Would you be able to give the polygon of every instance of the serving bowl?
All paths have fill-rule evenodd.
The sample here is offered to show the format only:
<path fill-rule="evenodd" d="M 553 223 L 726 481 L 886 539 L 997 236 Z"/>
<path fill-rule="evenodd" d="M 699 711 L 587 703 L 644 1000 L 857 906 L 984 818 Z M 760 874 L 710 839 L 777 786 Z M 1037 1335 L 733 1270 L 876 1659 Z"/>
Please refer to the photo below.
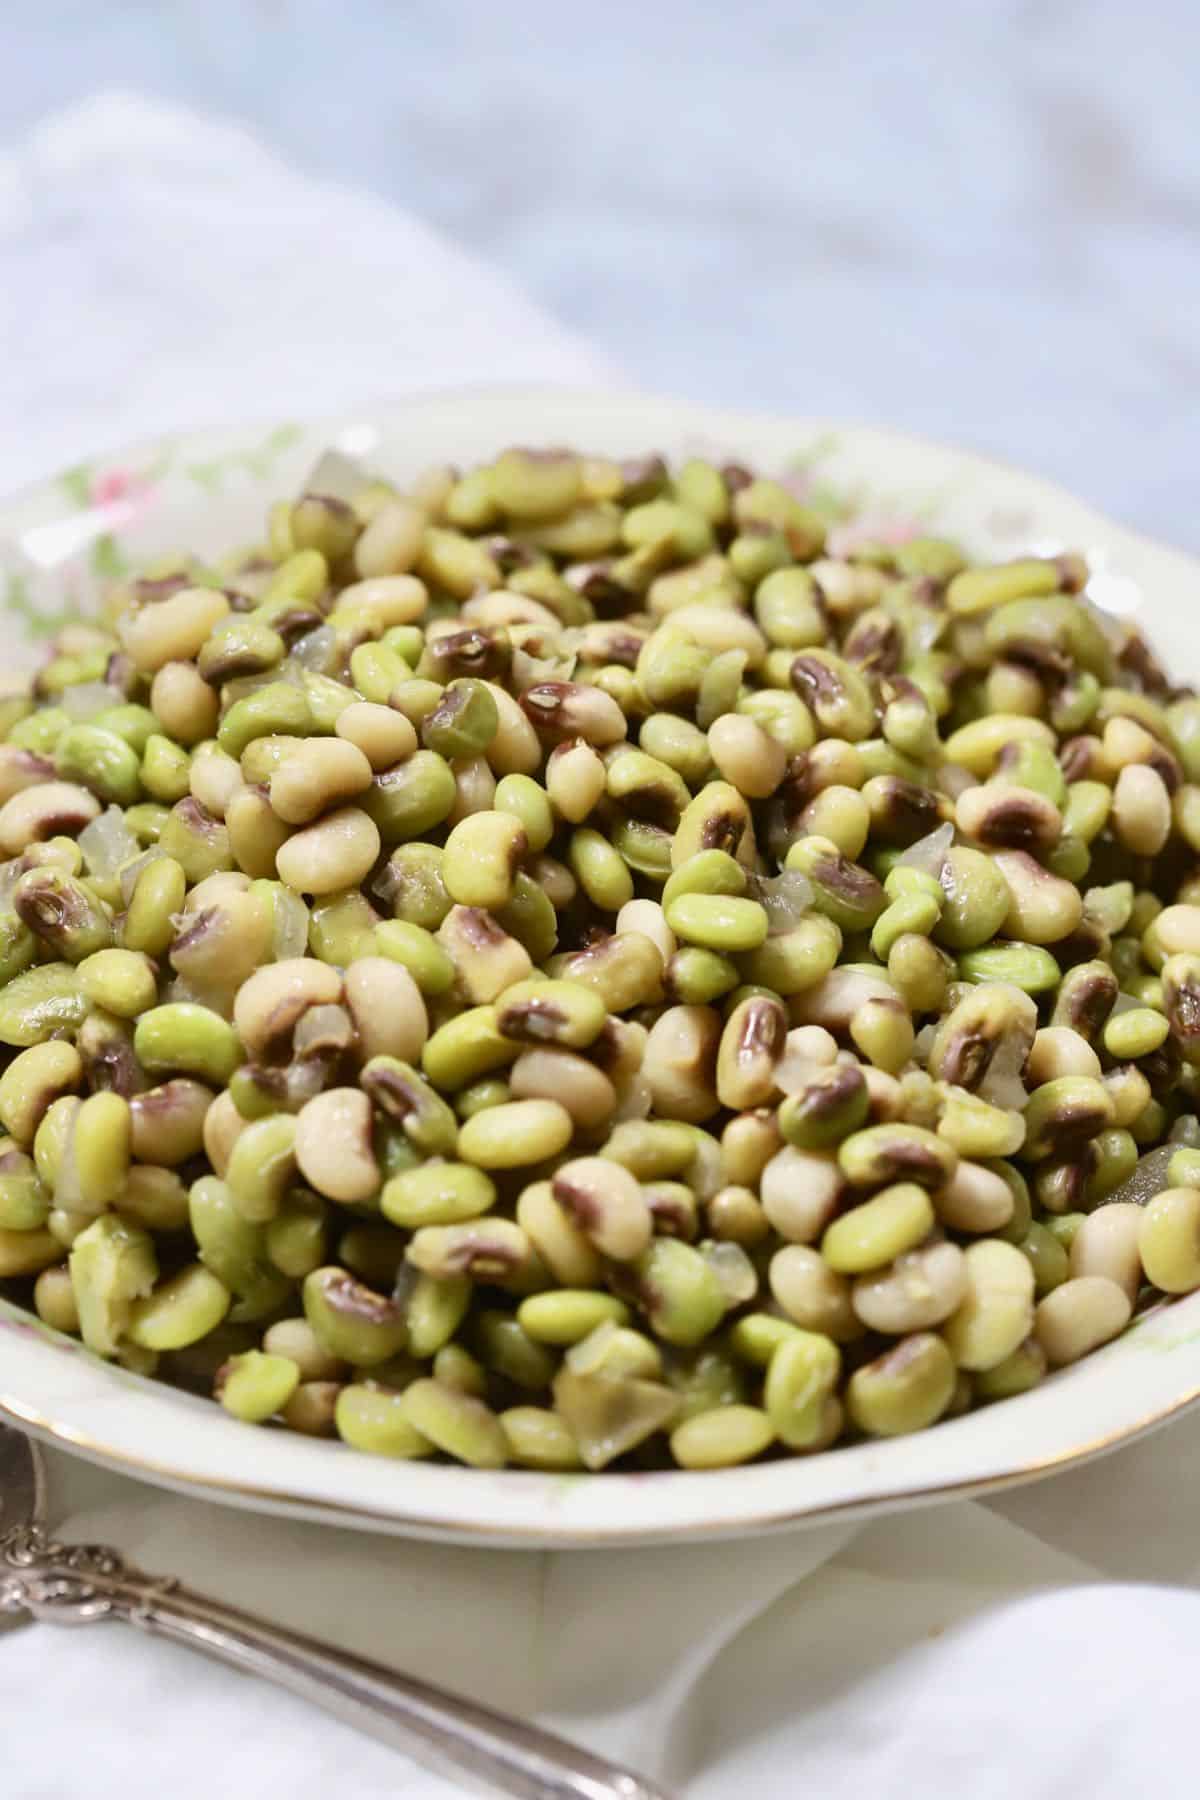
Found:
<path fill-rule="evenodd" d="M 362 1528 L 476 1544 L 557 1547 L 728 1537 L 775 1531 L 998 1489 L 1092 1457 L 1164 1422 L 1200 1398 L 1200 1292 L 1146 1312 L 1122 1338 L 1021 1396 L 910 1436 L 720 1472 L 552 1475 L 373 1460 L 334 1443 L 278 1431 L 250 1431 L 211 1403 L 110 1366 L 0 1298 L 0 1414 L 77 1453 L 132 1475 L 219 1501 Z M 800 475 L 820 503 L 845 507 L 838 533 L 900 538 L 918 528 L 960 538 L 983 558 L 1082 548 L 1093 571 L 1089 594 L 1112 613 L 1136 614 L 1172 671 L 1200 670 L 1199 562 L 1119 527 L 1053 485 L 968 452 L 873 428 L 721 411 L 642 395 L 514 388 L 427 394 L 367 416 L 186 434 L 106 456 L 0 503 L 0 596 L 7 611 L 9 660 L 35 662 L 40 639 L 95 607 L 105 582 L 143 560 L 188 545 L 219 553 L 256 538 L 266 504 L 301 488 L 316 462 L 332 450 L 401 480 L 431 462 L 480 460 L 510 441 L 576 443 L 601 453 L 622 454 L 652 446 L 672 456 L 699 452 Z"/>

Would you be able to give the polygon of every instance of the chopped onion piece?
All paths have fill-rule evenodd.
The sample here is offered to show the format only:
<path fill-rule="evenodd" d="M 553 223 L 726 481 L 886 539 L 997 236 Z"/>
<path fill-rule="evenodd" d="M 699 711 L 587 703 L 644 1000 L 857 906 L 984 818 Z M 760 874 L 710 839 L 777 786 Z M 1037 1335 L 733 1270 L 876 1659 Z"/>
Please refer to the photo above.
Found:
<path fill-rule="evenodd" d="M 774 1083 L 786 1095 L 800 1091 L 817 1075 L 835 1061 L 838 1051 L 836 1039 L 822 1027 L 812 1025 L 797 1027 L 788 1032 L 783 1055 L 774 1070 Z"/>
<path fill-rule="evenodd" d="M 156 860 L 162 859 L 166 853 L 156 846 L 152 846 L 142 854 L 134 856 L 133 860 L 123 863 L 120 868 L 120 885 L 123 904 L 129 905 L 137 880 L 143 869 Z M 79 840 L 82 844 L 84 833 Z"/>
<path fill-rule="evenodd" d="M 309 909 L 300 895 L 280 885 L 276 888 L 273 900 L 274 911 L 273 924 L 273 946 L 275 958 L 280 961 L 306 955 L 310 918 Z"/>
<path fill-rule="evenodd" d="M 898 859 L 899 866 L 918 868 L 942 882 L 947 854 L 954 843 L 954 824 L 947 821 L 910 846 Z"/>
<path fill-rule="evenodd" d="M 978 1097 L 1001 1110 L 1024 1112 L 1030 1098 L 1022 1078 L 1024 1062 L 1024 1046 L 1018 1038 L 1014 1044 L 1001 1043 L 977 1089 Z"/>
<path fill-rule="evenodd" d="M 895 1002 L 898 990 L 887 980 L 882 969 L 867 965 L 845 964 L 834 969 L 819 982 L 792 997 L 790 1004 L 791 1015 L 802 1023 L 818 1024 L 834 1031 L 845 1031 L 856 1013 L 870 1000 L 879 999 Z"/>
<path fill-rule="evenodd" d="M 87 721 L 116 704 L 118 697 L 111 686 L 101 680 L 71 685 L 63 691 L 60 702 L 64 711 L 74 721 Z"/>
<path fill-rule="evenodd" d="M 611 1319 L 603 1322 L 567 1350 L 564 1361 L 576 1373 L 590 1373 L 602 1370 L 606 1354 L 619 1329 Z"/>
<path fill-rule="evenodd" d="M 111 805 L 84 828 L 77 840 L 91 874 L 103 879 L 111 878 L 126 864 L 139 855 L 139 842 L 127 825 L 124 812 L 119 806 Z"/>
<path fill-rule="evenodd" d="M 1121 990 L 1117 995 L 1112 1010 L 1112 1017 L 1135 1010 L 1141 1010 L 1145 1008 L 1146 1002 Z"/>
<path fill-rule="evenodd" d="M 369 472 L 362 463 L 338 450 L 330 449 L 323 453 L 309 474 L 303 492 L 349 502 L 371 483 Z"/>
<path fill-rule="evenodd" d="M 324 674 L 331 672 L 336 652 L 336 632 L 331 625 L 322 625 L 298 639 L 292 648 L 288 663 L 297 663 L 303 668 Z"/>
<path fill-rule="evenodd" d="M 734 1308 L 754 1298 L 758 1291 L 758 1275 L 751 1260 L 741 1245 L 731 1241 L 709 1240 L 700 1244 L 699 1249 L 724 1291 L 727 1308 Z"/>
<path fill-rule="evenodd" d="M 785 870 L 775 877 L 750 877 L 749 894 L 762 905 L 767 914 L 769 935 L 778 935 L 792 929 L 812 904 L 814 891 L 811 880 L 800 870 Z"/>
<path fill-rule="evenodd" d="M 290 659 L 277 667 L 226 681 L 222 689 L 222 698 L 226 709 L 242 699 L 277 681 L 286 680 L 295 685 L 301 683 L 302 671 L 293 664 L 289 665 Z"/>
<path fill-rule="evenodd" d="M 570 681 L 573 677 L 577 659 L 574 654 L 564 656 L 540 658 L 534 656 L 518 645 L 513 651 L 511 665 L 512 682 L 515 690 L 521 693 L 541 682 L 548 681 Z"/>

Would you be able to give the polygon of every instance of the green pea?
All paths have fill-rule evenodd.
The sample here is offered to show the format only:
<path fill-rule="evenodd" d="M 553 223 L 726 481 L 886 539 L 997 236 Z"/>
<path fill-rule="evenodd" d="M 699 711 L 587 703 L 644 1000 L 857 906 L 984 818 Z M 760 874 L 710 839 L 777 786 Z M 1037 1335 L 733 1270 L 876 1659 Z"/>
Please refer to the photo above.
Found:
<path fill-rule="evenodd" d="M 83 992 L 90 1003 L 123 1018 L 134 1018 L 154 1005 L 157 989 L 153 966 L 147 957 L 128 949 L 105 948 L 93 953 L 78 964 L 79 981 Z"/>
<path fill-rule="evenodd" d="M 870 872 L 842 855 L 831 840 L 819 837 L 806 837 L 797 841 L 788 852 L 784 868 L 804 873 L 813 886 L 813 906 L 847 932 L 870 931 L 885 909 L 886 899 L 882 886 Z"/>
<path fill-rule="evenodd" d="M 843 1214 L 826 1228 L 820 1247 L 827 1264 L 838 1273 L 857 1274 L 882 1267 L 921 1242 L 935 1224 L 935 1213 L 927 1191 L 913 1182 L 896 1184 Z"/>
<path fill-rule="evenodd" d="M 512 773 L 503 776 L 497 785 L 493 802 L 495 810 L 509 814 L 515 818 L 524 830 L 529 849 L 535 853 L 545 850 L 553 836 L 556 822 L 553 809 L 544 789 L 528 775 Z"/>
<path fill-rule="evenodd" d="M 127 1334 L 129 1341 L 141 1348 L 158 1352 L 178 1350 L 207 1338 L 223 1320 L 230 1307 L 231 1294 L 212 1272 L 198 1263 L 190 1265 L 153 1289 L 151 1293 L 135 1300 L 130 1307 Z"/>
<path fill-rule="evenodd" d="M 458 1129 L 452 1108 L 412 1066 L 390 1056 L 377 1056 L 368 1060 L 361 1070 L 360 1083 L 379 1113 L 399 1124 L 406 1138 L 418 1152 L 431 1157 L 452 1156 L 457 1143 Z"/>
<path fill-rule="evenodd" d="M 148 739 L 144 748 L 140 770 L 140 784 L 158 801 L 172 805 L 184 799 L 190 791 L 190 757 L 186 750 L 161 734 L 154 733 Z"/>
<path fill-rule="evenodd" d="M 951 1178 L 957 1165 L 957 1155 L 949 1145 L 930 1130 L 900 1122 L 872 1126 L 857 1132 L 843 1142 L 838 1153 L 839 1164 L 847 1179 L 856 1185 L 869 1187 L 901 1178 L 905 1187 L 915 1181 L 936 1190 Z M 903 1209 L 906 1213 L 917 1205 L 915 1199 L 905 1191 Z"/>
<path fill-rule="evenodd" d="M 193 1076 L 215 1087 L 225 1086 L 243 1056 L 234 1027 L 206 1007 L 181 1001 L 153 1008 L 140 1017 L 134 1035 L 134 1051 L 143 1068 L 150 1074 L 180 1073 Z"/>
<path fill-rule="evenodd" d="M 1061 979 L 1061 970 L 1049 951 L 1039 946 L 1022 943 L 1004 943 L 985 946 L 965 952 L 958 959 L 958 971 L 961 979 L 973 983 L 1003 982 L 1015 986 L 1032 995 L 1055 991 Z"/>
<path fill-rule="evenodd" d="M 277 1113 L 249 1123 L 234 1143 L 225 1172 L 225 1181 L 238 1211 L 253 1224 L 274 1219 L 296 1174 L 295 1144 L 296 1120 L 291 1114 Z"/>
<path fill-rule="evenodd" d="M 1011 895 L 1003 874 L 985 854 L 962 846 L 956 846 L 947 851 L 943 884 L 945 897 L 942 915 L 933 934 L 938 942 L 954 950 L 972 950 L 986 944 L 999 930 L 1009 909 Z"/>
<path fill-rule="evenodd" d="M 502 1034 L 498 1026 L 496 1007 L 484 1005 L 456 1014 L 436 1030 L 427 1041 L 422 1052 L 422 1066 L 429 1081 L 440 1091 L 454 1093 L 474 1080 L 516 1060 L 520 1046 Z"/>
<path fill-rule="evenodd" d="M 690 787 L 702 782 L 712 769 L 712 761 L 705 734 L 689 721 L 669 712 L 650 716 L 643 722 L 639 735 L 640 746 L 647 754 L 675 771 Z"/>
<path fill-rule="evenodd" d="M 1089 1205 L 1097 1204 L 1122 1185 L 1136 1169 L 1139 1158 L 1137 1142 L 1129 1131 L 1121 1129 L 1101 1130 L 1088 1144 L 1088 1159 L 1091 1169 L 1086 1188 L 1086 1197 Z"/>
<path fill-rule="evenodd" d="M 1119 1061 L 1129 1061 L 1148 1055 L 1160 1048 L 1167 1038 L 1170 1028 L 1168 1020 L 1161 1012 L 1146 1007 L 1130 1009 L 1110 1016 L 1103 1029 L 1103 1044 L 1108 1054 Z"/>
<path fill-rule="evenodd" d="M 413 1356 L 423 1359 L 432 1356 L 454 1337 L 466 1316 L 472 1299 L 473 1285 L 466 1276 L 450 1276 L 440 1280 L 421 1273 L 409 1294 L 407 1313 L 409 1348 Z"/>
<path fill-rule="evenodd" d="M 130 745 L 137 755 L 142 755 L 149 737 L 158 730 L 158 722 L 155 715 L 148 707 L 132 703 L 125 703 L 106 708 L 90 721 L 93 727 L 111 732 Z"/>
<path fill-rule="evenodd" d="M 1069 1252 L 1075 1237 L 1086 1216 L 1083 1212 L 1073 1211 L 1047 1217 L 1044 1221 L 1045 1227 L 1065 1251 Z"/>
<path fill-rule="evenodd" d="M 675 953 L 669 960 L 664 971 L 664 990 L 670 999 L 684 1005 L 705 1005 L 730 993 L 737 987 L 739 979 L 737 967 L 728 957 L 696 945 L 688 945 Z"/>
<path fill-rule="evenodd" d="M 197 666 L 202 677 L 215 685 L 231 679 L 264 673 L 282 662 L 286 653 L 284 638 L 265 621 L 252 613 L 232 615 L 216 628 L 202 647 L 197 658 Z"/>
<path fill-rule="evenodd" d="M 406 1460 L 428 1456 L 434 1453 L 434 1445 L 411 1424 L 403 1409 L 403 1394 L 371 1383 L 358 1383 L 343 1387 L 337 1397 L 335 1412 L 336 1429 L 343 1442 L 358 1450 L 374 1455 Z"/>
<path fill-rule="evenodd" d="M 757 949 L 742 957 L 740 964 L 744 980 L 786 998 L 814 986 L 834 968 L 842 945 L 842 934 L 834 922 L 822 915 L 802 918 L 792 929 L 768 937 Z"/>
<path fill-rule="evenodd" d="M 767 574 L 757 585 L 754 601 L 754 612 L 758 622 L 771 644 L 788 649 L 799 649 L 820 645 L 825 641 L 826 631 L 819 590 L 815 578 L 805 568 L 779 568 Z"/>
<path fill-rule="evenodd" d="M 443 995 L 452 987 L 455 977 L 454 963 L 432 933 L 420 926 L 398 919 L 384 921 L 374 928 L 373 947 L 376 952 L 403 964 L 410 972 L 423 994 L 431 998 Z"/>
<path fill-rule="evenodd" d="M 496 1198 L 495 1184 L 482 1170 L 468 1164 L 455 1162 L 430 1162 L 395 1176 L 384 1186 L 380 1200 L 381 1210 L 391 1223 L 410 1230 L 425 1226 L 450 1225 L 482 1216 L 492 1208 Z"/>
<path fill-rule="evenodd" d="M 210 814 L 194 798 L 188 797 L 177 803 L 164 823 L 159 839 L 159 848 L 178 863 L 188 883 L 195 884 L 212 874 L 233 870 L 234 861 L 229 842 L 229 835 L 223 821 Z"/>
<path fill-rule="evenodd" d="M 402 762 L 376 776 L 371 787 L 357 802 L 376 825 L 385 844 L 394 845 L 419 837 L 444 822 L 454 805 L 457 792 L 453 772 L 443 758 L 429 750 L 420 750 Z"/>
<path fill-rule="evenodd" d="M 38 1177 L 33 1160 L 16 1152 L 10 1151 L 0 1157 L 0 1230 L 7 1232 L 39 1231 L 45 1225 L 51 1209 L 50 1196 Z"/>
<path fill-rule="evenodd" d="M 572 833 L 568 847 L 567 858 L 572 871 L 589 900 L 602 911 L 615 913 L 633 897 L 634 887 L 632 877 L 619 853 L 599 831 L 581 828 Z"/>
<path fill-rule="evenodd" d="M 378 918 L 369 902 L 358 888 L 352 888 L 320 900 L 313 905 L 309 926 L 309 950 L 319 960 L 344 968 L 359 958 L 372 953 Z"/>
<path fill-rule="evenodd" d="M 310 704 L 304 689 L 290 682 L 279 681 L 267 684 L 238 700 L 227 710 L 219 726 L 217 741 L 227 755 L 239 759 L 249 743 L 256 739 L 278 734 L 307 735 L 313 725 Z"/>
<path fill-rule="evenodd" d="M 428 749 L 450 760 L 475 757 L 485 753 L 499 729 L 499 712 L 491 690 L 486 682 L 467 678 L 452 682 L 443 691 L 438 703 L 425 717 L 421 726 L 422 739 Z"/>
<path fill-rule="evenodd" d="M 162 956 L 169 949 L 174 937 L 173 916 L 181 910 L 186 896 L 187 881 L 182 868 L 173 858 L 165 855 L 145 865 L 138 875 L 121 927 L 122 943 L 127 951 L 137 951 L 149 956 Z"/>
<path fill-rule="evenodd" d="M 512 896 L 508 903 L 496 910 L 494 916 L 501 929 L 520 943 L 535 963 L 544 963 L 554 951 L 558 935 L 557 917 L 552 903 L 533 878 L 523 870 L 517 870 L 513 881 Z"/>
<path fill-rule="evenodd" d="M 656 1238 L 633 1264 L 638 1284 L 638 1300 L 655 1332 L 665 1342 L 685 1347 L 700 1344 L 718 1326 L 726 1310 L 725 1296 L 720 1281 L 704 1257 L 691 1246 L 673 1238 Z"/>
<path fill-rule="evenodd" d="M 853 1063 L 817 1071 L 797 1090 L 789 1094 L 780 1106 L 777 1117 L 779 1129 L 785 1141 L 800 1148 L 812 1150 L 833 1146 L 865 1124 L 869 1111 L 869 1093 L 861 1070 Z"/>
<path fill-rule="evenodd" d="M 484 1373 L 484 1391 L 489 1373 L 530 1392 L 542 1392 L 550 1387 L 557 1369 L 557 1360 L 553 1352 L 526 1330 L 519 1318 L 492 1308 L 480 1313 L 475 1323 L 473 1337 Z M 435 1367 L 435 1375 L 442 1372 Z"/>
<path fill-rule="evenodd" d="M 914 892 L 896 896 L 879 916 L 872 930 L 871 939 L 872 952 L 882 962 L 886 963 L 894 946 L 900 938 L 908 934 L 928 936 L 937 924 L 942 910 L 940 888 L 937 897 L 927 893 Z"/>
<path fill-rule="evenodd" d="M 439 1449 L 456 1460 L 480 1468 L 501 1468 L 508 1461 L 507 1442 L 496 1415 L 481 1401 L 470 1395 L 460 1393 L 433 1379 L 420 1379 L 406 1389 L 401 1399 L 401 1409 L 409 1424 Z"/>
<path fill-rule="evenodd" d="M 812 1444 L 823 1428 L 827 1403 L 832 1395 L 841 1371 L 841 1351 L 826 1335 L 793 1328 L 788 1337 L 779 1343 L 771 1355 L 764 1386 L 763 1405 L 774 1434 L 790 1447 L 798 1450 Z"/>
<path fill-rule="evenodd" d="M 986 1401 L 1007 1398 L 1026 1391 L 1035 1386 L 1045 1375 L 1047 1368 L 1046 1356 L 1036 1338 L 1030 1336 L 1007 1357 L 990 1369 L 977 1372 L 973 1378 L 973 1391 L 977 1399 Z"/>
<path fill-rule="evenodd" d="M 1030 1224 L 1025 1236 L 1017 1246 L 1029 1261 L 1034 1273 L 1036 1294 L 1039 1298 L 1068 1279 L 1070 1271 L 1068 1251 L 1054 1234 L 1043 1223 L 1035 1222 Z"/>
<path fill-rule="evenodd" d="M 1167 1172 L 1169 1186 L 1173 1188 L 1182 1187 L 1200 1187 L 1200 1149 L 1189 1147 L 1183 1147 L 1175 1151 L 1169 1162 Z"/>
<path fill-rule="evenodd" d="M 90 885 L 51 865 L 32 869 L 17 882 L 12 898 L 14 910 L 47 948 L 59 957 L 74 963 L 112 944 L 113 932 L 109 914 Z"/>
<path fill-rule="evenodd" d="M 249 1423 L 262 1422 L 283 1411 L 300 1384 L 301 1372 L 297 1364 L 288 1357 L 250 1350 L 235 1356 L 223 1365 L 218 1375 L 216 1394 L 222 1406 L 235 1417 Z"/>
<path fill-rule="evenodd" d="M 407 1327 L 404 1312 L 397 1303 L 359 1282 L 342 1269 L 327 1267 L 308 1274 L 303 1285 L 304 1315 L 321 1344 L 334 1356 L 363 1368 L 383 1363 L 407 1347 Z"/>
<path fill-rule="evenodd" d="M 455 1100 L 455 1111 L 460 1120 L 465 1121 L 479 1113 L 494 1107 L 508 1104 L 512 1097 L 509 1083 L 499 1076 L 489 1077 L 485 1076 L 460 1091 Z"/>
<path fill-rule="evenodd" d="M 51 755 L 58 740 L 68 728 L 71 722 L 68 714 L 61 707 L 47 707 L 21 719 L 11 727 L 7 735 L 7 741 L 19 748 L 43 755 Z"/>
<path fill-rule="evenodd" d="M 58 739 L 55 748 L 55 768 L 63 779 L 77 782 L 89 788 L 105 801 L 122 806 L 132 804 L 139 798 L 139 759 L 137 751 L 116 733 L 93 724 L 71 725 Z"/>
<path fill-rule="evenodd" d="M 746 870 L 732 855 L 720 850 L 702 850 L 686 859 L 676 867 L 663 888 L 662 901 L 664 909 L 684 895 L 723 896 L 736 897 L 745 895 L 748 880 Z"/>
<path fill-rule="evenodd" d="M 720 953 L 734 954 L 758 949 L 766 940 L 768 932 L 767 912 L 757 901 L 730 896 L 695 893 L 687 893 L 678 896 L 665 907 L 667 923 L 680 939 Z"/>
<path fill-rule="evenodd" d="M 130 1163 L 132 1122 L 128 1101 L 116 1093 L 101 1091 L 90 1095 L 83 1101 L 75 1115 L 70 1141 L 70 1152 L 77 1188 L 76 1209 L 89 1213 L 100 1213 L 118 1202 L 127 1178 Z"/>
<path fill-rule="evenodd" d="M 618 1327 L 629 1324 L 629 1311 L 622 1301 L 605 1292 L 563 1288 L 555 1291 L 532 1296 L 521 1303 L 517 1316 L 522 1327 L 536 1342 L 564 1347 L 579 1343 L 600 1325 L 610 1322 Z"/>
<path fill-rule="evenodd" d="M 80 985 L 76 969 L 69 962 L 51 962 L 16 973 L 0 991 L 0 1043 L 26 1048 L 64 1032 L 71 1033 L 82 1023 L 89 1005 Z"/>
<path fill-rule="evenodd" d="M 573 1472 L 583 1467 L 578 1447 L 566 1423 L 552 1410 L 534 1406 L 517 1406 L 499 1414 L 500 1424 L 506 1438 L 510 1460 L 519 1466 L 549 1472 Z"/>

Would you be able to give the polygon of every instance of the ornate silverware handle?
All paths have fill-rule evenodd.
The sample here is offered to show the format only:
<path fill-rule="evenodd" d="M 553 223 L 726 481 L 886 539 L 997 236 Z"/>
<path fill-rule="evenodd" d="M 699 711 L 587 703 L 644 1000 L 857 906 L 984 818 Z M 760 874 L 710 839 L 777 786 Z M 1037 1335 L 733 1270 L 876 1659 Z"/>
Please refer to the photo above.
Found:
<path fill-rule="evenodd" d="M 100 1546 L 63 1546 L 34 1528 L 25 1528 L 0 1539 L 0 1611 L 26 1611 L 40 1619 L 67 1624 L 119 1619 L 276 1683 L 368 1733 L 405 1749 L 419 1759 L 464 1774 L 522 1800 L 668 1800 L 664 1790 L 554 1735 L 361 1658 L 194 1593 L 174 1581 L 156 1579 L 129 1565 L 117 1552 Z"/>

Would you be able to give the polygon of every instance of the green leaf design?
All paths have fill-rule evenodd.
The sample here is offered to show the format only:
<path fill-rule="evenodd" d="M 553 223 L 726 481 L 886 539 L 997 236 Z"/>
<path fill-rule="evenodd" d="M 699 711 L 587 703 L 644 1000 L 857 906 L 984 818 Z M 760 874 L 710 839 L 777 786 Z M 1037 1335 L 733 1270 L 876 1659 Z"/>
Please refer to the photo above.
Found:
<path fill-rule="evenodd" d="M 841 446 L 841 434 L 831 431 L 824 433 L 796 452 L 788 464 L 789 471 L 799 472 L 813 467 L 836 453 Z"/>
<path fill-rule="evenodd" d="M 289 448 L 303 437 L 303 428 L 295 423 L 283 423 L 272 430 L 264 441 L 262 449 L 277 453 Z"/>
<path fill-rule="evenodd" d="M 218 461 L 186 464 L 186 473 L 196 484 L 209 492 L 216 492 L 221 484 L 222 466 Z"/>
<path fill-rule="evenodd" d="M 65 471 L 59 478 L 59 485 L 72 504 L 83 511 L 91 506 L 91 493 L 93 474 L 91 465 L 84 463 Z"/>
<path fill-rule="evenodd" d="M 256 481 L 265 481 L 270 478 L 277 456 L 303 438 L 303 428 L 295 424 L 287 423 L 276 427 L 257 446 L 229 452 L 219 457 L 185 465 L 186 474 L 207 492 L 217 493 L 230 475 L 243 474 Z"/>
<path fill-rule="evenodd" d="M 94 540 L 90 552 L 90 563 L 93 572 L 98 578 L 108 580 L 115 579 L 126 573 L 129 567 L 128 562 L 112 534 L 106 533 Z"/>

